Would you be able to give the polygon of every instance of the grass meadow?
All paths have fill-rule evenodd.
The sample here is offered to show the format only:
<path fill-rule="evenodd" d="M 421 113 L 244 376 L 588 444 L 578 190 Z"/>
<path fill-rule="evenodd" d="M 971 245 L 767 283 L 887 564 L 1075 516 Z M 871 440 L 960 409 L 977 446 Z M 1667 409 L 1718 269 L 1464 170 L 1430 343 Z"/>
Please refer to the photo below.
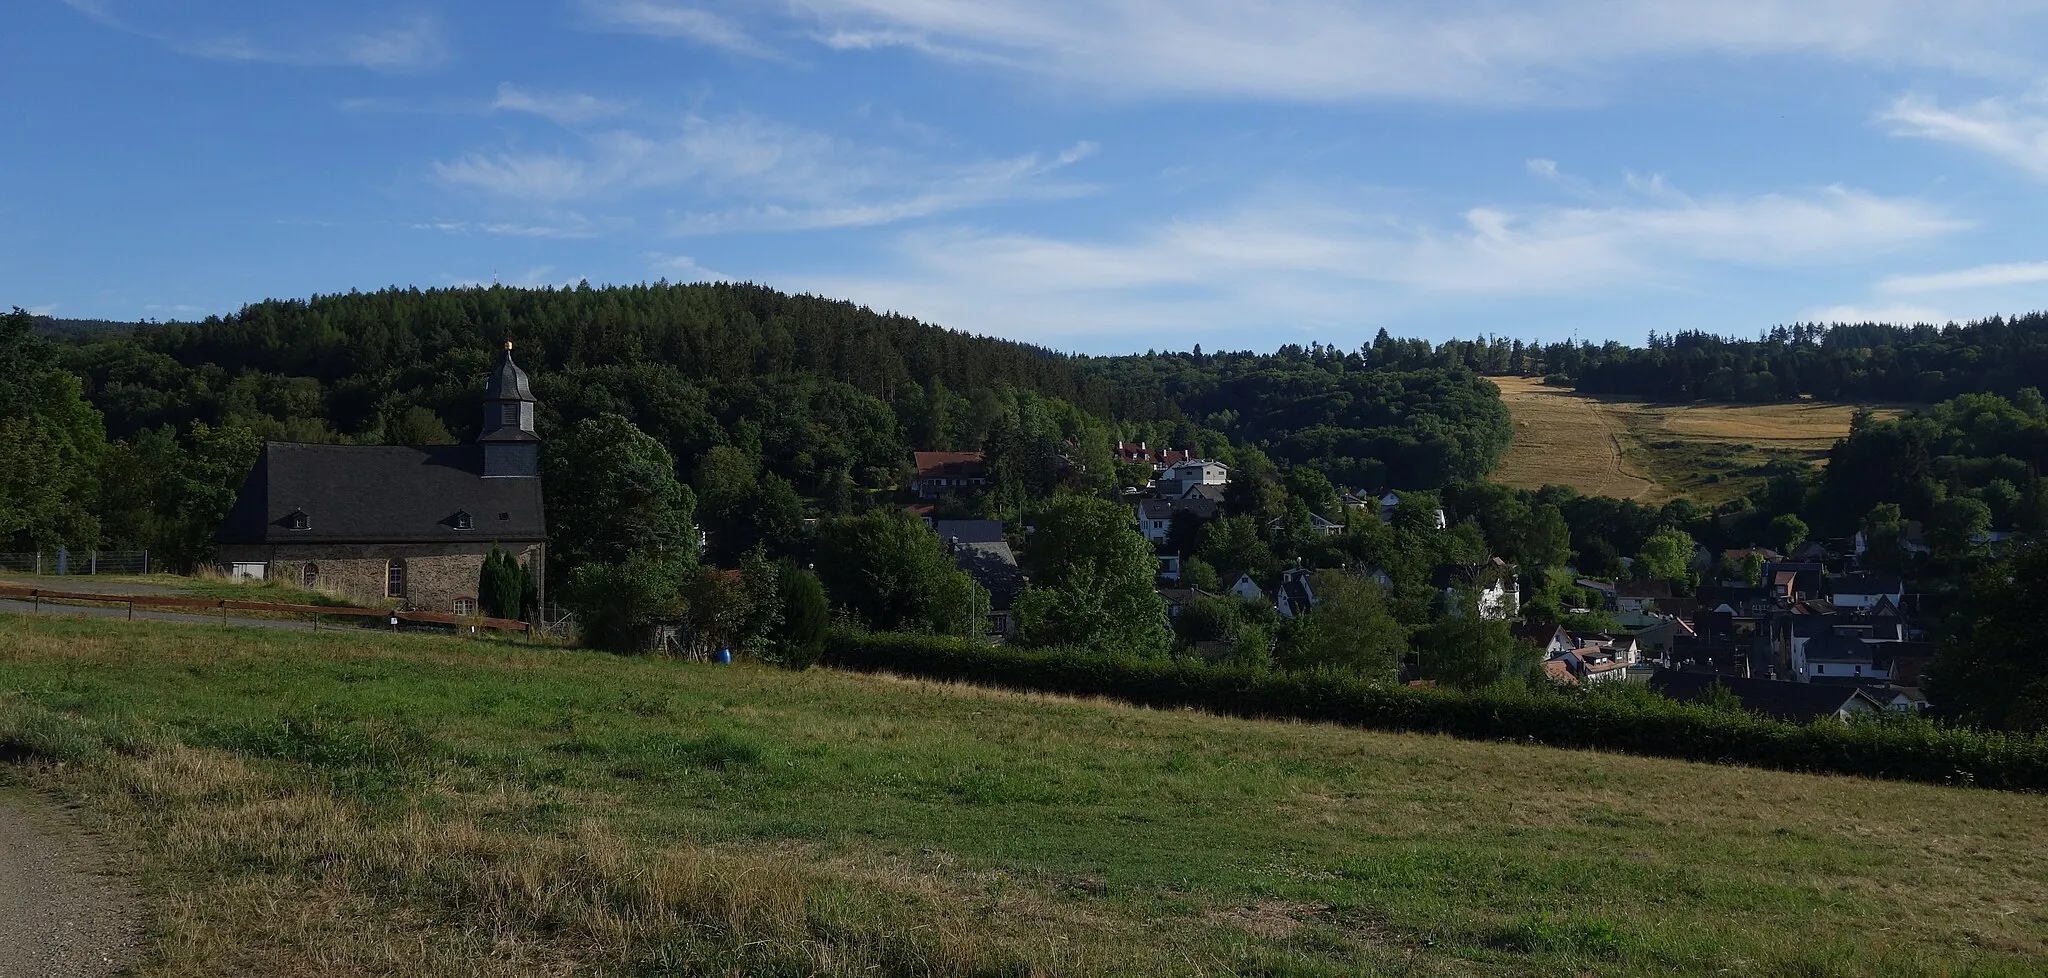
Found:
<path fill-rule="evenodd" d="M 2048 797 L 1807 775 L 1174 712 L 870 676 L 699 665 L 413 635 L 275 632 L 204 626 L 0 616 L 0 778 L 65 796 L 137 869 L 153 925 L 141 976 L 854 975 L 2022 975 L 2048 971 Z"/>
<path fill-rule="evenodd" d="M 1745 494 L 1763 481 L 1759 468 L 1773 461 L 1818 462 L 1847 431 L 1857 404 L 1806 401 L 1769 404 L 1660 404 L 1575 393 L 1571 389 L 1545 386 L 1539 378 L 1493 377 L 1512 416 L 1515 437 L 1507 457 L 1491 478 L 1512 487 L 1534 489 L 1546 484 L 1569 485 L 1585 493 L 1659 503 L 1685 495 L 1709 506 Z M 1875 406 L 1881 416 L 1899 413 L 1897 406 Z"/>

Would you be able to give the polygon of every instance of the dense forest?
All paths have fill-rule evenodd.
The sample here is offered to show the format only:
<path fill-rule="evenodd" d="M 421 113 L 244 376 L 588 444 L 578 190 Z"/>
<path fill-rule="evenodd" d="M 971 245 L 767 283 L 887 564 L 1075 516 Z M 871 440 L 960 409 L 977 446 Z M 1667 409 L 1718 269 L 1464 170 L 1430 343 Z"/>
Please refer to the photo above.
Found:
<path fill-rule="evenodd" d="M 1590 393 L 1624 395 L 1665 402 L 1710 401 L 1767 402 L 1810 396 L 1816 399 L 1937 402 L 1972 392 L 2013 396 L 2048 379 L 2048 313 L 2034 312 L 2008 319 L 1996 316 L 1964 324 L 1900 326 L 1881 324 L 1799 324 L 1776 327 L 1754 341 L 1698 332 L 1650 333 L 1646 345 L 1635 347 L 1615 342 L 1534 344 L 1503 338 L 1450 342 L 1439 347 L 1437 360 L 1494 375 L 1547 376 Z"/>
<path fill-rule="evenodd" d="M 1383 338 L 1379 345 L 1352 352 L 1326 346 L 1284 346 L 1275 353 L 1159 354 L 1099 359 L 1092 367 L 1111 380 L 1122 411 L 1139 417 L 1151 405 L 1164 404 L 1239 443 L 1256 445 L 1278 463 L 1313 467 L 1338 484 L 1364 487 L 1435 488 L 1456 480 L 1481 479 L 1496 466 L 1508 448 L 1512 427 L 1497 390 L 1463 365 L 1439 363 L 1426 341 L 1399 345 Z"/>

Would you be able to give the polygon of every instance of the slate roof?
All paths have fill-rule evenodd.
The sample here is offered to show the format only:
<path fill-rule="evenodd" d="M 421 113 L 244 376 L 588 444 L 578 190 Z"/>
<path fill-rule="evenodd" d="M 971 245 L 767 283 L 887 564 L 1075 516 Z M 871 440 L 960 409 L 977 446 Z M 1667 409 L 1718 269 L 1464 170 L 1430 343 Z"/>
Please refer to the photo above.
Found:
<path fill-rule="evenodd" d="M 977 544 L 1006 543 L 1003 522 L 998 520 L 934 520 L 931 525 L 936 534 L 943 540 L 955 540 L 963 544 Z"/>
<path fill-rule="evenodd" d="M 222 544 L 504 542 L 540 542 L 547 539 L 540 481 L 536 478 L 483 478 L 483 446 L 467 445 L 421 447 L 324 445 L 267 442 L 216 538 Z M 291 530 L 295 512 L 305 514 L 307 529 Z M 460 513 L 470 516 L 473 529 L 458 529 Z"/>
<path fill-rule="evenodd" d="M 1138 518 L 1142 520 L 1170 520 L 1179 513 L 1188 513 L 1202 520 L 1214 519 L 1218 514 L 1218 505 L 1209 499 L 1191 499 L 1144 500 L 1140 502 Z"/>
<path fill-rule="evenodd" d="M 1631 580 L 1619 583 L 1616 587 L 1616 597 L 1623 599 L 1669 599 L 1672 595 L 1672 584 L 1667 580 L 1649 580 L 1639 581 Z"/>
<path fill-rule="evenodd" d="M 1896 594 L 1902 591 L 1901 579 L 1896 576 L 1879 574 L 1840 576 L 1834 579 L 1832 591 L 1838 595 L 1846 594 L 1863 596 Z"/>
<path fill-rule="evenodd" d="M 1703 698 L 1711 686 L 1718 682 L 1734 694 L 1747 710 L 1775 718 L 1804 723 L 1835 715 L 1852 701 L 1861 698 L 1869 706 L 1882 709 L 1883 705 L 1856 687 L 1743 678 L 1735 676 L 1659 669 L 1649 679 L 1649 686 L 1672 700 L 1689 701 Z"/>
<path fill-rule="evenodd" d="M 1006 542 L 969 543 L 963 542 L 952 550 L 956 566 L 966 572 L 990 593 L 990 606 L 992 611 L 1009 611 L 1026 584 L 1025 579 L 1018 565 L 1014 553 Z"/>
<path fill-rule="evenodd" d="M 512 345 L 508 342 L 503 356 L 486 381 L 485 400 L 505 400 L 534 401 L 527 375 L 513 361 L 511 353 Z"/>

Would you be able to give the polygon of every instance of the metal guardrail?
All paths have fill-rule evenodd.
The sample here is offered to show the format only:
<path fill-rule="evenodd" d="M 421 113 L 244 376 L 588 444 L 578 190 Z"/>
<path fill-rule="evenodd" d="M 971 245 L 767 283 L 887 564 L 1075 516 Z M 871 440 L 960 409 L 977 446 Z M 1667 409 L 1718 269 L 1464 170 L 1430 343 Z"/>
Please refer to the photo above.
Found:
<path fill-rule="evenodd" d="M 183 597 L 160 595 L 103 594 L 6 585 L 0 585 L 0 597 L 34 601 L 38 613 L 44 600 L 126 605 L 131 621 L 136 607 L 218 611 L 224 624 L 228 621 L 228 611 L 311 615 L 316 631 L 322 616 L 388 619 L 394 628 L 401 623 L 436 624 L 528 633 L 533 627 L 522 621 L 434 612 L 412 612 L 362 608 L 288 604 L 222 599 Z"/>

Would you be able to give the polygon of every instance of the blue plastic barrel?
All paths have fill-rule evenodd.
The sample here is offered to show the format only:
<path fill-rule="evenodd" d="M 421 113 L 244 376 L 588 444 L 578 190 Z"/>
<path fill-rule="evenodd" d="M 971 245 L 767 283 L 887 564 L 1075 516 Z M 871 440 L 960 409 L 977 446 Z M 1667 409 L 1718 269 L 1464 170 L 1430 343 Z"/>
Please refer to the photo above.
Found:
<path fill-rule="evenodd" d="M 721 649 L 713 656 L 713 661 L 719 664 L 730 664 L 732 661 L 732 652 L 728 649 Z"/>

